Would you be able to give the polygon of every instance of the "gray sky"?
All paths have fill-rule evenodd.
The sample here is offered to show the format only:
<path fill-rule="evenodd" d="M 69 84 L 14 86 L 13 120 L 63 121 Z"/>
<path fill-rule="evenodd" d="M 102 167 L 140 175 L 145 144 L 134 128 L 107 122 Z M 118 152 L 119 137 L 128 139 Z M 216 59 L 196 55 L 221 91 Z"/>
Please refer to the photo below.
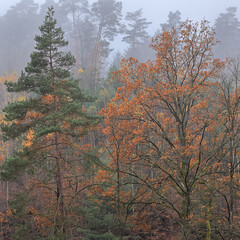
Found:
<path fill-rule="evenodd" d="M 139 8 L 143 8 L 144 16 L 150 21 L 152 21 L 154 26 L 149 30 L 153 33 L 159 25 L 160 23 L 164 23 L 167 19 L 169 11 L 174 11 L 178 10 L 181 12 L 183 20 L 187 18 L 197 21 L 199 21 L 204 18 L 212 22 L 218 17 L 219 13 L 224 12 L 230 6 L 234 6 L 238 7 L 240 13 L 240 0 L 122 0 L 123 4 L 123 12 L 138 10 Z M 0 15 L 2 15 L 13 5 L 21 0 L 0 0 Z M 38 3 L 43 3 L 45 0 L 34 0 Z M 95 0 L 90 0 L 91 3 Z"/>

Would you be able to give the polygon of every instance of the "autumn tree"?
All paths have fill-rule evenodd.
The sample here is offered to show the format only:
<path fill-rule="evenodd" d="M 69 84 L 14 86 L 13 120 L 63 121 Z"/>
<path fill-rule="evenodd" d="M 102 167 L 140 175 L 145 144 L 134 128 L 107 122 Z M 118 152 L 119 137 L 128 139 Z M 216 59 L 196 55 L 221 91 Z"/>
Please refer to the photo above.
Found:
<path fill-rule="evenodd" d="M 177 30 L 173 28 L 163 32 L 153 40 L 152 47 L 156 53 L 156 58 L 155 62 L 139 63 L 137 59 L 122 60 L 120 69 L 116 75 L 124 85 L 119 88 L 115 97 L 102 112 L 106 119 L 104 132 L 108 138 L 107 144 L 110 149 L 109 168 L 114 168 L 121 175 L 120 182 L 115 188 L 124 188 L 129 182 L 132 196 L 135 203 L 149 204 L 153 203 L 171 210 L 169 213 L 181 228 L 181 239 L 198 239 L 202 233 L 197 231 L 196 222 L 200 219 L 206 221 L 202 214 L 199 198 L 201 183 L 207 181 L 212 166 L 225 143 L 224 139 L 216 137 L 214 141 L 210 140 L 209 136 L 216 132 L 216 127 L 219 117 L 214 92 L 215 81 L 224 67 L 224 63 L 217 59 L 212 58 L 212 49 L 216 43 L 214 39 L 214 32 L 204 20 L 200 25 L 187 21 Z M 150 226 L 149 223 L 144 225 L 147 233 Z"/>
<path fill-rule="evenodd" d="M 67 229 L 65 218 L 69 212 L 69 204 L 73 201 L 69 196 L 69 189 L 75 189 L 75 195 L 79 190 L 78 176 L 80 172 L 78 161 L 70 155 L 77 150 L 67 151 L 68 146 L 73 146 L 76 139 L 79 139 L 85 135 L 91 127 L 97 123 L 97 118 L 92 116 L 87 116 L 82 103 L 91 101 L 92 99 L 84 96 L 78 85 L 78 81 L 71 79 L 70 71 L 75 63 L 75 60 L 71 53 L 60 51 L 69 43 L 64 38 L 62 29 L 57 27 L 55 22 L 53 6 L 48 11 L 43 24 L 40 28 L 41 35 L 35 37 L 36 45 L 35 50 L 31 55 L 31 60 L 21 75 L 16 83 L 11 82 L 7 83 L 8 92 L 25 92 L 29 94 L 29 98 L 11 103 L 4 109 L 5 115 L 5 123 L 1 126 L 4 139 L 22 139 L 23 143 L 19 145 L 13 155 L 4 162 L 1 174 L 3 180 L 16 180 L 20 177 L 26 174 L 30 175 L 32 180 L 27 187 L 32 192 L 38 188 L 49 191 L 47 203 L 54 202 L 55 221 L 50 224 L 54 229 L 52 234 L 60 239 L 65 239 L 64 236 L 70 234 Z M 55 195 L 55 201 L 50 197 Z M 77 147 L 81 153 L 81 147 Z M 71 174 L 77 174 L 73 178 Z"/>
<path fill-rule="evenodd" d="M 239 189 L 239 150 L 240 144 L 239 140 L 240 126 L 239 116 L 240 106 L 239 81 L 239 64 L 238 60 L 233 60 L 226 72 L 222 75 L 218 90 L 219 94 L 217 101 L 219 102 L 219 109 L 221 112 L 221 120 L 217 130 L 222 132 L 223 138 L 228 141 L 223 147 L 217 171 L 218 172 L 217 177 L 218 181 L 214 185 L 215 195 L 219 197 L 215 200 L 217 207 L 215 213 L 219 221 L 216 227 L 222 237 L 232 239 L 236 239 L 240 237 L 239 228 L 239 222 L 238 207 L 239 195 L 237 189 Z"/>

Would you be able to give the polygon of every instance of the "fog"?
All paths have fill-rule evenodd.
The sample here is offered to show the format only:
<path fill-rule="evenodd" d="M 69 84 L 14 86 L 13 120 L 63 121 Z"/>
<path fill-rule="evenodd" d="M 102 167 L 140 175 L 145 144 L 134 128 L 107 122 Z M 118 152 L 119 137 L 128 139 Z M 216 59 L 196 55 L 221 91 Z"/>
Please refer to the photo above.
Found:
<path fill-rule="evenodd" d="M 196 21 L 200 21 L 204 18 L 212 22 L 216 19 L 219 13 L 223 12 L 229 7 L 234 6 L 238 8 L 238 15 L 240 10 L 240 0 L 178 0 L 167 0 L 169 1 L 161 0 L 122 0 L 123 6 L 123 12 L 133 11 L 143 7 L 144 16 L 153 23 L 153 26 L 159 25 L 162 22 L 166 21 L 169 12 L 178 10 L 182 13 L 182 18 L 184 19 L 188 18 Z M 10 7 L 21 1 L 19 0 L 1 0 L 0 7 L 0 15 L 5 14 Z M 45 2 L 44 0 L 35 0 L 36 3 L 41 4 Z M 154 31 L 154 27 L 151 27 L 151 30 Z M 95 2 L 92 0 L 88 1 L 91 2 Z"/>
<path fill-rule="evenodd" d="M 148 58 L 152 58 L 152 53 L 148 48 L 151 38 L 161 30 L 161 26 L 169 21 L 169 12 L 175 13 L 179 10 L 179 21 L 183 22 L 187 19 L 195 21 L 200 21 L 204 19 L 208 20 L 212 26 L 215 26 L 216 20 L 223 12 L 222 17 L 231 17 L 238 30 L 238 20 L 240 5 L 240 0 L 179 0 L 122 0 L 122 17 L 121 24 L 125 24 L 125 26 L 129 27 L 125 19 L 127 12 L 134 12 L 142 8 L 141 17 L 152 24 L 148 24 L 144 30 L 148 35 L 148 39 L 142 36 L 141 42 L 134 54 L 130 43 L 123 41 L 124 33 L 114 34 L 109 38 L 103 38 L 105 46 L 105 54 L 102 58 L 102 68 L 101 72 L 107 72 L 117 52 L 121 51 L 121 56 L 128 57 L 132 55 L 144 61 Z M 40 8 L 45 2 L 45 0 L 36 0 L 33 2 L 39 4 L 39 7 L 36 7 L 35 12 L 32 16 L 32 20 L 27 14 L 22 20 L 18 20 L 18 16 L 23 10 L 14 9 L 20 2 L 25 2 L 23 6 L 29 4 L 34 0 L 1 0 L 0 7 L 2 39 L 0 43 L 2 45 L 1 54 L 4 58 L 0 59 L 0 71 L 21 71 L 24 67 L 34 46 L 33 38 L 38 31 L 38 26 L 42 23 L 46 9 L 46 5 L 41 13 Z M 67 18 L 61 7 L 55 11 L 59 23 L 64 30 L 69 41 L 69 48 L 75 56 L 82 55 L 84 51 L 91 52 L 96 41 L 93 39 L 92 46 L 88 46 L 89 50 L 78 50 L 76 54 L 76 45 L 85 45 L 80 42 L 80 36 L 77 36 L 78 33 L 74 33 L 70 13 Z M 240 33 L 235 34 L 236 36 L 229 36 L 233 33 L 227 32 L 219 27 L 221 24 L 219 20 L 217 36 L 219 40 L 223 43 L 223 47 L 218 49 L 217 54 L 221 57 L 225 57 L 229 55 L 236 57 L 238 54 L 238 40 Z M 98 25 L 98 19 L 93 20 L 90 16 L 90 22 L 95 21 L 94 23 L 90 23 L 94 29 L 93 38 L 96 36 Z M 98 0 L 89 0 L 90 10 L 92 4 Z M 234 7 L 236 8 L 227 13 L 228 7 Z M 80 25 L 76 27 L 80 32 Z M 228 34 L 230 39 L 225 39 Z M 90 56 L 85 56 L 85 58 L 90 58 Z M 86 59 L 81 62 L 87 61 Z"/>

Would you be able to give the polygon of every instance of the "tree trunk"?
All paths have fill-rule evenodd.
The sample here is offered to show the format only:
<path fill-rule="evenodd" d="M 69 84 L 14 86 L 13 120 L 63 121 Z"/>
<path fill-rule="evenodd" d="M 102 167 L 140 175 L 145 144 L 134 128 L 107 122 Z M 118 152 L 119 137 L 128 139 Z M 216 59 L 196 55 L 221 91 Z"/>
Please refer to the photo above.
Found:
<path fill-rule="evenodd" d="M 210 220 L 211 214 L 210 212 L 211 208 L 210 203 L 208 207 L 207 206 L 207 211 L 206 216 L 207 214 L 206 225 L 207 229 L 206 240 L 211 240 L 211 232 L 212 234 L 211 229 L 211 224 Z"/>

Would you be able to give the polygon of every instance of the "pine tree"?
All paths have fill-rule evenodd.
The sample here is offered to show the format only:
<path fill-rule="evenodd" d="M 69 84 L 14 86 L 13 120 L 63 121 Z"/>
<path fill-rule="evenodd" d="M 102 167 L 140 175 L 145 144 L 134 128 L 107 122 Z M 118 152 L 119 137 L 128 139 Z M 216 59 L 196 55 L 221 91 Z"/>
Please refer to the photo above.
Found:
<path fill-rule="evenodd" d="M 237 57 L 239 54 L 239 49 L 240 43 L 239 39 L 240 35 L 240 22 L 238 18 L 237 17 L 237 8 L 235 7 L 228 7 L 226 13 L 221 13 L 217 19 L 216 18 L 215 25 L 216 37 L 220 42 L 221 44 L 215 48 L 215 53 L 220 57 L 226 57 L 230 56 L 233 57 Z"/>
<path fill-rule="evenodd" d="M 45 178 L 51 179 L 55 184 L 57 213 L 61 222 L 55 226 L 55 232 L 60 232 L 62 235 L 66 230 L 64 224 L 64 217 L 66 213 L 64 198 L 64 181 L 63 172 L 67 165 L 74 167 L 69 158 L 69 153 L 65 154 L 66 148 L 73 142 L 87 134 L 88 130 L 98 122 L 97 117 L 87 115 L 84 109 L 83 104 L 92 100 L 84 95 L 79 87 L 78 81 L 72 79 L 70 71 L 75 63 L 74 57 L 69 52 L 65 53 L 59 49 L 66 47 L 68 42 L 64 40 L 64 34 L 61 28 L 56 28 L 56 21 L 54 18 L 54 8 L 49 8 L 43 25 L 39 27 L 41 34 L 35 37 L 36 45 L 35 50 L 31 55 L 31 60 L 16 83 L 7 83 L 8 91 L 13 92 L 26 92 L 29 96 L 27 99 L 11 103 L 4 109 L 5 115 L 5 123 L 1 125 L 3 136 L 5 140 L 14 139 L 23 139 L 23 144 L 15 152 L 12 157 L 6 160 L 1 173 L 2 179 L 9 180 L 15 180 L 24 173 L 37 173 L 41 170 L 41 181 L 46 182 Z"/>
<path fill-rule="evenodd" d="M 172 11 L 169 12 L 168 17 L 167 23 L 161 24 L 160 23 L 161 28 L 165 30 L 169 30 L 174 27 L 175 29 L 179 29 L 179 27 L 180 27 L 182 23 L 181 19 L 181 15 L 180 11 L 177 10 L 176 12 L 172 12 Z"/>
<path fill-rule="evenodd" d="M 130 52 L 131 57 L 136 57 L 136 49 L 140 44 L 140 46 L 144 45 L 145 39 L 146 41 L 149 37 L 149 36 L 146 30 L 149 26 L 151 23 L 152 22 L 147 22 L 146 18 L 142 18 L 142 9 L 140 9 L 134 12 L 128 12 L 125 19 L 129 22 L 128 23 L 129 29 L 128 27 L 125 31 L 125 36 L 122 40 L 130 45 Z"/>
<path fill-rule="evenodd" d="M 75 47 L 75 52 L 77 67 L 79 68 L 82 63 L 80 62 L 79 47 L 79 43 L 78 28 L 77 23 L 79 19 L 85 18 L 89 11 L 89 4 L 87 0 L 60 0 L 59 2 L 61 7 L 63 11 L 66 16 L 70 15 L 72 19 L 73 32 Z"/>
<path fill-rule="evenodd" d="M 111 41 L 113 41 L 115 36 L 121 31 L 122 26 L 120 22 L 122 17 L 121 10 L 122 12 L 122 3 L 118 1 L 114 0 L 99 0 L 93 3 L 91 13 L 95 18 L 95 22 L 98 27 L 97 34 L 94 46 L 90 60 L 90 70 L 93 76 L 90 83 L 90 88 L 96 91 L 97 89 L 97 85 L 99 78 L 101 70 L 102 59 L 106 58 L 109 54 L 111 50 L 109 47 Z"/>

